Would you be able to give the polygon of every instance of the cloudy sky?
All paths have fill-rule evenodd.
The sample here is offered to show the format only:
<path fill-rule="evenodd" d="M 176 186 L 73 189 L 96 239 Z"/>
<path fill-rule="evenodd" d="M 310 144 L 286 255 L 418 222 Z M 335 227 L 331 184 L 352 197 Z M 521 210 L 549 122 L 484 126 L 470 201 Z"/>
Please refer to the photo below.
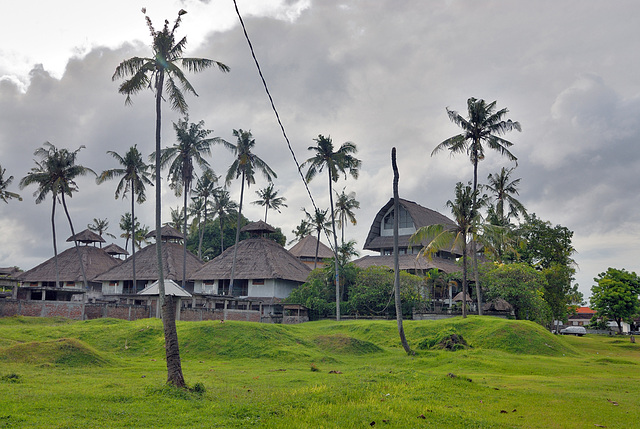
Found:
<path fill-rule="evenodd" d="M 437 144 L 460 131 L 447 117 L 446 107 L 465 113 L 468 97 L 482 98 L 509 109 L 508 117 L 521 123 L 523 131 L 507 134 L 519 163 L 514 175 L 521 178 L 520 201 L 540 218 L 573 230 L 580 290 L 588 296 L 593 277 L 611 266 L 640 272 L 640 78 L 640 31 L 633 17 L 640 16 L 638 1 L 541 0 L 533 2 L 450 0 L 437 2 L 384 0 L 237 0 L 253 45 L 298 160 L 307 159 L 317 134 L 330 135 L 336 144 L 355 142 L 363 165 L 359 180 L 339 180 L 336 188 L 355 192 L 361 204 L 357 226 L 348 226 L 347 235 L 362 245 L 375 214 L 392 195 L 391 147 L 397 147 L 401 196 L 448 215 L 445 202 L 453 197 L 454 183 L 472 178 L 472 164 L 463 156 L 429 155 Z M 73 150 L 85 144 L 78 161 L 98 172 L 115 167 L 107 149 L 123 154 L 134 144 L 146 155 L 154 149 L 154 106 L 150 90 L 134 97 L 133 106 L 126 106 L 111 77 L 117 64 L 128 57 L 150 55 L 150 37 L 140 9 L 144 6 L 158 29 L 165 18 L 173 22 L 180 8 L 188 10 L 178 34 L 188 36 L 187 56 L 212 58 L 232 67 L 228 75 L 212 69 L 189 77 L 200 97 L 188 97 L 191 121 L 203 120 L 213 134 L 233 142 L 232 129 L 250 129 L 257 141 L 255 151 L 278 173 L 275 186 L 287 199 L 288 209 L 269 215 L 269 221 L 289 236 L 310 203 L 259 79 L 231 0 L 116 0 L 101 2 L 23 0 L 3 5 L 3 15 L 10 18 L 0 28 L 0 165 L 16 178 L 11 190 L 21 193 L 25 201 L 0 205 L 0 266 L 31 267 L 52 256 L 49 200 L 36 206 L 30 187 L 19 191 L 17 183 L 34 164 L 33 151 L 46 141 Z M 80 190 L 68 203 L 78 231 L 97 218 L 108 218 L 111 232 L 119 236 L 118 220 L 129 207 L 129 200 L 114 200 L 115 181 L 97 186 L 90 176 L 78 181 Z M 480 179 L 514 164 L 494 152 L 478 165 Z M 217 146 L 210 161 L 217 174 L 223 174 L 232 160 L 229 152 Z M 171 122 L 180 117 L 164 105 L 163 147 L 175 143 Z M 319 177 L 309 186 L 319 206 L 328 207 L 327 181 Z M 136 210 L 145 225 L 154 224 L 152 189 L 149 201 Z M 177 207 L 180 201 L 167 189 L 163 190 L 164 220 L 169 220 L 169 207 Z M 70 232 L 61 211 L 57 220 L 61 248 Z M 245 214 L 254 221 L 263 217 L 262 207 L 246 204 Z M 266 185 L 260 177 L 245 195 L 248 202 L 256 199 L 255 191 Z M 240 187 L 234 183 L 229 191 L 238 199 Z"/>

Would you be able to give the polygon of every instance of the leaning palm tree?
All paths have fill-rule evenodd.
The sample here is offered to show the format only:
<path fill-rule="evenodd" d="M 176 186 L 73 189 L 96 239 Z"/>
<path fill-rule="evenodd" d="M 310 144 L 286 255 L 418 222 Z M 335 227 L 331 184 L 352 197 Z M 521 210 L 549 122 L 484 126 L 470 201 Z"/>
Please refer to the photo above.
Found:
<path fill-rule="evenodd" d="M 255 139 L 252 138 L 251 132 L 240 129 L 233 131 L 233 135 L 238 139 L 235 145 L 225 141 L 221 142 L 234 153 L 235 158 L 228 170 L 225 181 L 228 186 L 234 178 L 236 179 L 241 178 L 241 186 L 239 207 L 237 220 L 235 244 L 229 289 L 229 295 L 233 296 L 233 291 L 235 276 L 235 271 L 240 230 L 240 221 L 242 212 L 244 185 L 246 181 L 247 187 L 255 183 L 255 168 L 262 172 L 266 179 L 270 182 L 277 177 L 276 173 L 260 158 L 251 151 L 255 145 Z"/>
<path fill-rule="evenodd" d="M 205 169 L 210 167 L 204 156 L 211 155 L 211 148 L 212 144 L 224 141 L 218 137 L 208 137 L 213 131 L 204 128 L 204 120 L 197 123 L 189 123 L 188 118 L 185 114 L 185 119 L 173 124 L 177 139 L 177 143 L 161 151 L 161 168 L 169 167 L 169 179 L 177 197 L 183 195 L 183 266 L 182 287 L 186 287 L 187 224 L 187 201 L 195 176 L 194 163 Z"/>
<path fill-rule="evenodd" d="M 470 184 L 464 185 L 458 181 L 455 190 L 455 201 L 448 200 L 446 204 L 451 210 L 454 218 L 455 226 L 435 224 L 419 228 L 410 238 L 410 242 L 416 244 L 426 243 L 419 252 L 418 257 L 432 258 L 433 254 L 443 249 L 453 250 L 458 249 L 462 252 L 463 264 L 463 283 L 462 288 L 463 298 L 462 315 L 466 318 L 467 286 L 467 243 L 473 233 L 477 220 L 478 212 L 474 207 L 475 195 Z"/>
<path fill-rule="evenodd" d="M 344 231 L 347 220 L 353 224 L 351 225 L 356 225 L 357 221 L 353 209 L 360 209 L 360 203 L 355 198 L 356 194 L 353 191 L 346 195 L 344 188 L 339 195 L 336 191 L 335 209 L 337 216 L 337 224 L 341 229 L 341 241 L 344 245 Z"/>
<path fill-rule="evenodd" d="M 200 260 L 202 256 L 201 252 L 204 232 L 204 226 L 206 225 L 208 218 L 208 210 L 211 205 L 211 200 L 217 187 L 217 183 L 219 178 L 212 169 L 208 168 L 203 171 L 203 173 L 197 181 L 193 191 L 197 199 L 201 201 L 202 215 L 201 222 L 198 223 L 199 227 L 198 253 L 198 257 Z"/>
<path fill-rule="evenodd" d="M 315 151 L 315 155 L 305 161 L 300 168 L 309 167 L 305 176 L 307 182 L 311 181 L 314 177 L 326 167 L 328 175 L 331 221 L 334 243 L 333 247 L 335 260 L 338 261 L 338 248 L 332 186 L 332 182 L 337 182 L 340 173 L 349 174 L 355 179 L 358 178 L 361 161 L 354 156 L 357 151 L 356 145 L 351 142 L 345 142 L 335 152 L 331 137 L 325 137 L 320 134 L 316 140 L 317 145 L 309 147 L 308 150 Z M 335 264 L 336 300 L 336 320 L 340 320 L 340 297 L 339 274 L 339 264 Z"/>
<path fill-rule="evenodd" d="M 218 216 L 218 219 L 220 231 L 220 253 L 224 252 L 224 223 L 227 217 L 235 213 L 238 208 L 238 204 L 235 201 L 231 200 L 229 192 L 222 188 L 216 188 L 213 193 L 213 206 L 212 210 L 214 214 Z"/>
<path fill-rule="evenodd" d="M 9 199 L 17 199 L 22 202 L 22 198 L 19 194 L 11 192 L 7 190 L 8 186 L 12 183 L 14 177 L 10 176 L 5 179 L 6 170 L 0 166 L 0 199 L 7 204 Z"/>
<path fill-rule="evenodd" d="M 84 288 L 89 289 L 83 261 L 78 246 L 72 221 L 66 203 L 66 196 L 71 198 L 73 193 L 78 191 L 78 187 L 75 181 L 77 177 L 96 172 L 76 163 L 78 152 L 86 146 L 80 146 L 76 151 L 70 151 L 66 149 L 59 149 L 49 142 L 45 142 L 43 146 L 37 149 L 33 154 L 42 160 L 35 161 L 36 165 L 20 182 L 20 188 L 35 184 L 39 187 L 34 193 L 37 204 L 43 201 L 48 193 L 52 193 L 53 204 L 51 221 L 52 225 L 54 252 L 54 261 L 56 272 L 56 286 L 59 287 L 59 276 L 57 260 L 57 246 L 55 232 L 55 211 L 56 201 L 61 201 L 69 224 L 80 265 L 83 279 Z"/>
<path fill-rule="evenodd" d="M 280 207 L 289 207 L 283 202 L 287 199 L 284 197 L 278 196 L 278 191 L 274 189 L 273 183 L 270 183 L 267 187 L 260 190 L 256 191 L 256 193 L 259 197 L 259 199 L 251 203 L 265 207 L 265 217 L 264 221 L 267 222 L 267 217 L 268 209 L 272 209 L 278 211 L 280 214 Z"/>
<path fill-rule="evenodd" d="M 108 226 L 109 228 L 109 223 L 107 219 L 94 218 L 92 224 L 88 224 L 87 226 L 89 230 L 94 232 L 98 234 L 102 238 L 103 235 L 106 235 L 115 238 L 115 235 L 111 234 L 112 233 L 107 232 Z M 102 241 L 99 246 L 102 247 Z"/>
<path fill-rule="evenodd" d="M 162 30 L 156 30 L 143 7 L 147 24 L 152 37 L 152 57 L 134 57 L 123 61 L 116 68 L 111 80 L 126 79 L 119 87 L 119 92 L 126 95 L 125 104 L 131 104 L 131 94 L 136 94 L 146 88 L 152 88 L 155 93 L 156 124 L 155 129 L 155 145 L 156 217 L 155 221 L 156 243 L 159 289 L 159 297 L 164 317 L 162 318 L 165 334 L 167 365 L 167 382 L 179 387 L 186 387 L 182 372 L 173 305 L 165 305 L 164 275 L 162 271 L 161 228 L 161 188 L 160 165 L 161 137 L 161 107 L 165 89 L 172 108 L 183 114 L 187 113 L 188 107 L 182 91 L 198 95 L 182 71 L 180 65 L 190 72 L 198 72 L 215 65 L 223 72 L 230 71 L 227 66 L 219 62 L 203 58 L 184 58 L 183 54 L 187 41 L 186 37 L 176 41 L 175 33 L 181 22 L 181 16 L 187 13 L 182 8 L 178 13 L 178 17 L 170 29 L 168 20 L 165 20 Z"/>
<path fill-rule="evenodd" d="M 120 177 L 115 193 L 115 198 L 118 199 L 122 195 L 123 199 L 129 192 L 131 196 L 131 215 L 135 220 L 135 202 L 142 205 L 146 200 L 146 185 L 153 186 L 151 178 L 151 166 L 145 163 L 141 154 L 138 150 L 135 144 L 122 156 L 114 151 L 107 151 L 118 163 L 121 167 L 103 171 L 97 179 L 98 184 L 102 183 L 113 178 Z M 137 283 L 136 272 L 136 264 L 135 245 L 132 245 L 132 273 L 133 289 L 135 292 Z M 131 233 L 129 237 L 136 237 L 136 227 L 137 222 L 130 222 Z"/>
<path fill-rule="evenodd" d="M 450 120 L 461 128 L 463 132 L 447 139 L 435 147 L 431 154 L 432 156 L 445 149 L 449 150 L 451 154 L 466 153 L 469 157 L 474 167 L 473 176 L 474 210 L 478 209 L 475 197 L 478 190 L 478 164 L 485 156 L 483 144 L 486 144 L 488 148 L 498 151 L 512 161 L 517 161 L 517 158 L 507 149 L 514 144 L 499 136 L 513 130 L 521 131 L 520 123 L 508 119 L 504 119 L 508 112 L 506 108 L 496 111 L 496 101 L 487 104 L 483 99 L 478 100 L 472 97 L 467 100 L 468 117 L 464 118 L 456 111 L 446 109 Z M 479 315 L 482 311 L 481 298 L 481 291 L 477 267 L 477 255 L 475 242 L 471 242 L 472 249 Z"/>
<path fill-rule="evenodd" d="M 526 216 L 526 210 L 522 203 L 515 198 L 515 195 L 519 195 L 518 186 L 521 178 L 511 180 L 511 174 L 515 168 L 506 169 L 502 167 L 500 172 L 496 174 L 488 174 L 488 183 L 484 187 L 493 193 L 492 197 L 495 201 L 495 214 L 497 219 L 498 225 L 505 226 L 509 224 L 512 217 L 518 218 L 521 216 Z M 508 208 L 507 212 L 505 216 L 505 204 Z"/>
<path fill-rule="evenodd" d="M 317 240 L 315 253 L 314 266 L 316 270 L 317 266 L 320 238 L 322 233 L 328 234 L 330 231 L 331 222 L 327 219 L 328 209 L 322 210 L 316 208 L 315 212 L 312 214 L 303 209 L 307 219 L 308 224 L 314 229 L 317 235 Z M 337 262 L 339 260 L 336 258 Z"/>

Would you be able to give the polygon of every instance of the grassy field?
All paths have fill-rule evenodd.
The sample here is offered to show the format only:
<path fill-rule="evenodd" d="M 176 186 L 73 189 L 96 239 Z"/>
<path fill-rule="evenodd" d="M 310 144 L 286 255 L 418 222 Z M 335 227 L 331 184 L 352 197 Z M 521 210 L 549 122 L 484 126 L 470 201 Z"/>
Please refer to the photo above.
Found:
<path fill-rule="evenodd" d="M 161 321 L 152 319 L 131 322 L 109 319 L 74 322 L 59 319 L 0 318 L 0 427 L 59 428 L 210 428 L 221 427 L 304 428 L 586 428 L 590 427 L 629 428 L 640 426 L 640 344 L 631 344 L 628 338 L 603 336 L 555 337 L 534 323 L 475 317 L 437 321 L 405 321 L 405 331 L 415 354 L 408 357 L 400 346 L 395 321 L 312 322 L 294 326 L 233 322 L 178 322 L 184 373 L 192 390 L 185 391 L 167 387 Z M 439 343 L 453 334 L 463 337 L 470 347 L 455 351 L 439 349 Z"/>

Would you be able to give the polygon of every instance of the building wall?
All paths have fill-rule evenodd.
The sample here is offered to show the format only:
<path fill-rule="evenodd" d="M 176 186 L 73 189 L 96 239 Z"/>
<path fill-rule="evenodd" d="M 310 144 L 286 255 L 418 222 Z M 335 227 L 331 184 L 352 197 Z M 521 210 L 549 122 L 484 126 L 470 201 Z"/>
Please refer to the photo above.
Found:
<path fill-rule="evenodd" d="M 276 279 L 264 279 L 264 284 L 255 284 L 252 280 L 249 285 L 249 297 L 274 297 L 283 299 L 288 297 L 294 289 L 300 285 L 300 283 L 286 280 Z"/>

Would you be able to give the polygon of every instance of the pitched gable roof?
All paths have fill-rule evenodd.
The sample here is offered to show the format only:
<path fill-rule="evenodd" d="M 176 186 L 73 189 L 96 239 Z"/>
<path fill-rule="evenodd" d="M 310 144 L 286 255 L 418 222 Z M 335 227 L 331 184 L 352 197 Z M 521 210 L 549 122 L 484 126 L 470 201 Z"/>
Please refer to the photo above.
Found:
<path fill-rule="evenodd" d="M 80 252 L 88 282 L 93 281 L 96 276 L 118 265 L 121 261 L 112 257 L 102 249 L 91 246 L 78 246 L 78 251 Z M 58 256 L 59 280 L 67 282 L 73 281 L 77 282 L 82 281 L 82 273 L 80 263 L 74 246 L 62 252 Z M 33 268 L 17 276 L 19 280 L 25 282 L 56 281 L 55 262 L 54 257 Z"/>
<path fill-rule="evenodd" d="M 307 257 L 305 258 L 315 258 L 316 246 L 318 242 L 317 238 L 312 235 L 307 235 L 292 247 L 289 250 L 290 253 L 297 258 Z M 333 251 L 327 246 L 320 241 L 318 248 L 318 259 L 322 260 L 323 259 L 333 258 Z"/>
<path fill-rule="evenodd" d="M 162 242 L 162 249 L 163 272 L 165 278 L 181 282 L 183 273 L 183 248 L 181 244 L 170 242 Z M 150 281 L 158 279 L 156 245 L 152 244 L 136 252 L 136 279 L 141 280 Z M 132 257 L 129 257 L 118 266 L 97 276 L 95 281 L 109 281 L 132 280 L 133 274 L 133 266 Z M 186 270 L 187 278 L 201 268 L 204 263 L 187 250 Z"/>
<path fill-rule="evenodd" d="M 279 244 L 272 240 L 265 238 L 255 237 L 238 242 L 235 279 L 279 279 L 305 282 L 311 269 L 297 259 Z M 223 253 L 207 263 L 190 278 L 193 280 L 203 280 L 230 279 L 234 247 L 234 245 L 223 252 Z"/>
<path fill-rule="evenodd" d="M 461 268 L 455 262 L 435 256 L 431 259 L 420 257 L 418 259 L 416 254 L 403 254 L 399 256 L 399 268 L 402 270 L 422 270 L 426 271 L 435 268 L 446 273 L 460 272 Z M 366 255 L 352 262 L 357 266 L 363 269 L 372 266 L 385 266 L 392 270 L 394 266 L 394 259 L 392 255 Z"/>

